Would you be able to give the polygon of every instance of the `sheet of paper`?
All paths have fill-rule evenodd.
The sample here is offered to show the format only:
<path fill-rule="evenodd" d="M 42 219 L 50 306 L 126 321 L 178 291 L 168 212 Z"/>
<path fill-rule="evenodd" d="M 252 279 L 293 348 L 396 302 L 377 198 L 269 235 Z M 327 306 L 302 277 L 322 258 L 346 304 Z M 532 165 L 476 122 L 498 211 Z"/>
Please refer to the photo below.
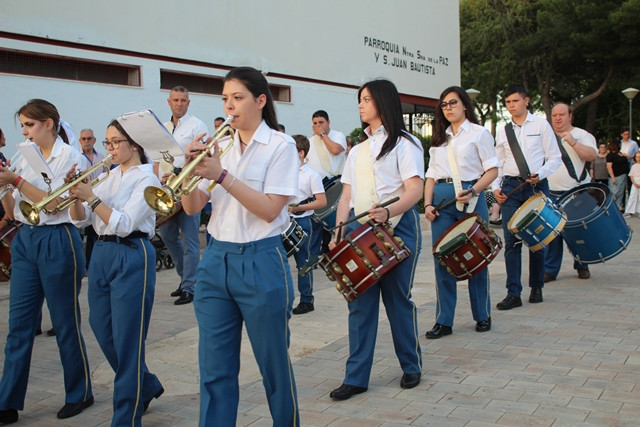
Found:
<path fill-rule="evenodd" d="M 116 119 L 135 142 L 142 146 L 151 160 L 158 161 L 165 158 L 169 155 L 175 158 L 180 158 L 184 156 L 184 152 L 180 146 L 163 124 L 151 110 L 142 110 L 135 112 L 127 113 L 120 116 Z"/>
<path fill-rule="evenodd" d="M 26 141 L 18 144 L 17 146 L 24 159 L 33 170 L 43 177 L 45 176 L 49 179 L 53 179 L 53 174 L 37 145 L 31 141 Z"/>

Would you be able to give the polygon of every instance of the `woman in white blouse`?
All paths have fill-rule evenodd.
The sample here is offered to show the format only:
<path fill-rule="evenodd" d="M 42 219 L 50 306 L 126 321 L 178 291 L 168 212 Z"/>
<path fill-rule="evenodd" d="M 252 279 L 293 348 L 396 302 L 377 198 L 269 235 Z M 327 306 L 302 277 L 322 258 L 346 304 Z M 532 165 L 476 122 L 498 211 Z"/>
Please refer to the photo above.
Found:
<path fill-rule="evenodd" d="M 426 219 L 432 222 L 432 240 L 434 244 L 454 223 L 466 216 L 454 203 L 438 211 L 434 205 L 444 200 L 450 201 L 455 198 L 461 205 L 467 204 L 473 197 L 478 199 L 473 211 L 479 214 L 484 221 L 488 222 L 488 211 L 483 190 L 488 187 L 498 174 L 498 165 L 493 138 L 487 129 L 479 125 L 473 109 L 472 101 L 464 89 L 455 86 L 445 89 L 441 94 L 435 117 L 436 125 L 431 144 L 429 165 L 427 171 L 424 191 L 425 213 Z M 438 260 L 434 257 L 437 286 L 437 299 L 436 322 L 433 328 L 425 334 L 428 339 L 436 339 L 451 334 L 457 297 L 457 281 Z M 491 326 L 488 270 L 486 268 L 469 279 L 469 290 L 472 313 L 476 324 L 476 331 L 483 332 L 490 330 Z M 447 145 L 451 145 L 463 191 L 455 192 Z"/>

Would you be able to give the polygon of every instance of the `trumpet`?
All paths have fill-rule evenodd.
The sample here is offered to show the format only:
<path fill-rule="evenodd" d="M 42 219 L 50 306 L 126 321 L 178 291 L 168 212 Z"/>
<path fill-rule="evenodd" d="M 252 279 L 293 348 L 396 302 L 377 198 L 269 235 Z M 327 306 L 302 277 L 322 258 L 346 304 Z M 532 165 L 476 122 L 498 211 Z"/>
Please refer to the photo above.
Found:
<path fill-rule="evenodd" d="M 45 207 L 66 192 L 71 188 L 89 177 L 93 173 L 101 168 L 106 167 L 106 174 L 102 179 L 96 178 L 91 181 L 91 186 L 95 187 L 104 181 L 109 175 L 109 170 L 110 162 L 113 156 L 109 153 L 102 161 L 93 165 L 84 172 L 80 172 L 71 180 L 50 193 L 38 203 L 32 204 L 25 200 L 22 200 L 19 205 L 20 210 L 25 219 L 36 226 L 40 221 L 39 211 L 43 211 L 50 215 L 59 212 L 63 210 L 75 202 L 76 198 L 70 196 L 63 198 L 52 210 Z"/>
<path fill-rule="evenodd" d="M 177 202 L 180 201 L 181 196 L 190 194 L 197 186 L 202 179 L 200 176 L 192 176 L 193 170 L 206 156 L 210 156 L 210 150 L 214 147 L 214 143 L 223 136 L 226 132 L 230 133 L 232 140 L 234 136 L 234 131 L 229 124 L 234 120 L 234 115 L 229 115 L 221 125 L 215 130 L 207 147 L 202 151 L 186 165 L 182 169 L 178 174 L 174 173 L 168 178 L 166 183 L 162 187 L 152 186 L 147 187 L 144 192 L 144 198 L 150 208 L 160 215 L 170 215 L 175 212 Z M 224 156 L 234 144 L 230 143 L 223 151 L 220 155 L 220 157 Z"/>

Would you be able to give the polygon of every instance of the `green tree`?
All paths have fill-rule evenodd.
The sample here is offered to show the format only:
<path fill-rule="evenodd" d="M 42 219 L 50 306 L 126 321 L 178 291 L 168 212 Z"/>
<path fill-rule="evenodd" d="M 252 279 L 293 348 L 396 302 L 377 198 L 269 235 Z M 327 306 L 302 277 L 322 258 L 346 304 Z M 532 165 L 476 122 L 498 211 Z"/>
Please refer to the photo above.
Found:
<path fill-rule="evenodd" d="M 599 101 L 608 91 L 617 92 L 622 104 L 624 100 L 619 91 L 629 86 L 629 82 L 638 81 L 640 31 L 634 21 L 640 14 L 640 0 L 461 0 L 461 37 L 462 81 L 464 87 L 472 86 L 482 92 L 478 99 L 480 116 L 494 120 L 498 118 L 499 94 L 509 82 L 522 82 L 531 93 L 535 108 L 543 109 L 549 118 L 553 103 L 560 100 L 570 103 L 582 121 L 578 125 L 594 133 L 600 122 L 598 118 L 603 112 L 598 111 Z M 620 120 L 618 127 L 625 122 Z"/>

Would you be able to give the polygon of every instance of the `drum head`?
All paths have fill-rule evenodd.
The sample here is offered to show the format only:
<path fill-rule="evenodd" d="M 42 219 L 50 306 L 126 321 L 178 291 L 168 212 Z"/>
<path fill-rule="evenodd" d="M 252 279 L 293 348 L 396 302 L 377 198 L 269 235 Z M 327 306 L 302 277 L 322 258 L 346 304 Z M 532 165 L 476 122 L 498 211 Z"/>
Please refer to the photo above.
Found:
<path fill-rule="evenodd" d="M 448 253 L 452 250 L 460 246 L 467 239 L 461 240 L 460 234 L 466 236 L 468 232 L 476 221 L 476 216 L 470 216 L 459 221 L 450 229 L 445 232 L 445 234 L 435 248 L 434 252 L 443 252 Z"/>
<path fill-rule="evenodd" d="M 323 219 L 336 209 L 342 192 L 343 186 L 342 182 L 339 180 L 332 180 L 325 188 L 325 193 L 327 200 L 327 205 L 323 208 L 317 209 L 314 211 L 316 218 Z"/>
<path fill-rule="evenodd" d="M 546 202 L 546 196 L 541 192 L 530 197 L 513 215 L 508 224 L 508 228 L 513 232 L 517 232 L 523 229 L 537 217 L 545 206 Z"/>
<path fill-rule="evenodd" d="M 558 201 L 560 208 L 566 213 L 568 221 L 572 222 L 585 220 L 602 209 L 606 204 L 607 199 L 610 195 L 608 187 L 601 184 L 584 184 L 562 195 Z"/>

